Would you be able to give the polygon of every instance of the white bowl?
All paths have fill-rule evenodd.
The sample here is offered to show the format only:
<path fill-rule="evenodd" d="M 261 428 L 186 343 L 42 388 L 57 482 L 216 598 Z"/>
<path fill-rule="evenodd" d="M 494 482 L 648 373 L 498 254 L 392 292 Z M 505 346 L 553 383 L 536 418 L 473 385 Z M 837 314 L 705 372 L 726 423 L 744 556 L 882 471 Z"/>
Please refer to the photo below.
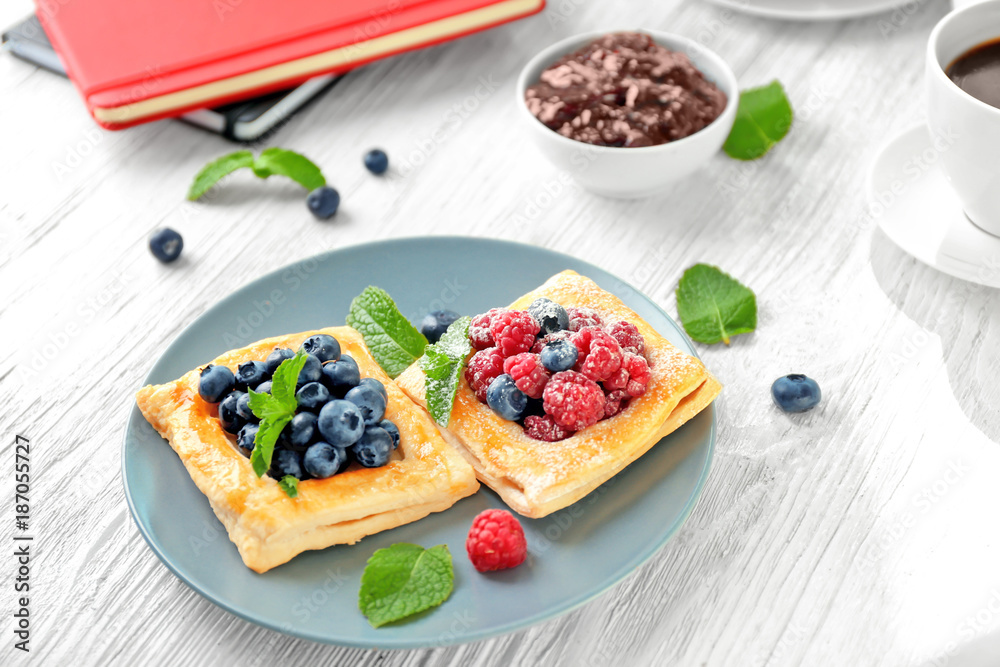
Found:
<path fill-rule="evenodd" d="M 550 129 L 531 114 L 524 99 L 526 89 L 538 81 L 541 72 L 563 56 L 612 31 L 592 32 L 571 37 L 556 43 L 539 53 L 526 64 L 519 77 L 516 89 L 518 113 L 539 148 L 557 168 L 567 173 L 585 188 L 601 195 L 624 198 L 635 198 L 653 195 L 703 166 L 722 147 L 732 128 L 739 100 L 738 82 L 731 69 L 717 54 L 694 41 L 673 34 L 650 30 L 637 30 L 652 37 L 658 44 L 671 50 L 685 53 L 696 67 L 727 96 L 727 104 L 721 115 L 708 126 L 685 138 L 659 145 L 644 147 L 618 147 L 596 146 L 568 138 Z"/>

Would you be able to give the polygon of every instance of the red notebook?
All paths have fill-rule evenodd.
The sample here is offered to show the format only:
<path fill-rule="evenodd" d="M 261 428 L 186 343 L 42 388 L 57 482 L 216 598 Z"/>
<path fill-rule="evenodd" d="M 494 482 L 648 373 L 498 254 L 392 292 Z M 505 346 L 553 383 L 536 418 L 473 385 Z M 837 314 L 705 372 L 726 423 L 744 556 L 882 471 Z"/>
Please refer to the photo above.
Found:
<path fill-rule="evenodd" d="M 546 0 L 213 0 L 76 0 L 60 4 L 55 12 L 46 11 L 46 0 L 36 0 L 39 18 L 92 115 L 104 128 L 117 129 L 210 106 L 215 106 L 295 85 L 318 74 L 343 72 L 370 61 L 465 35 L 541 11 Z"/>

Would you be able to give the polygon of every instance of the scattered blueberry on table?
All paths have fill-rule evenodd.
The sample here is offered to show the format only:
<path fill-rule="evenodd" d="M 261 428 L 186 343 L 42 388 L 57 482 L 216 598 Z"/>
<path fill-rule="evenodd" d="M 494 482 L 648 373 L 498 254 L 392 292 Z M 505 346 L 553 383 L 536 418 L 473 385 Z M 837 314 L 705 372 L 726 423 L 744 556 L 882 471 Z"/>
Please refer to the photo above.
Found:
<path fill-rule="evenodd" d="M 334 216 L 339 208 L 340 200 L 340 196 L 337 190 L 329 186 L 322 186 L 309 193 L 306 202 L 309 209 L 315 217 L 322 220 L 326 220 Z"/>
<path fill-rule="evenodd" d="M 774 402 L 781 410 L 791 413 L 797 413 L 809 410 L 816 406 L 821 401 L 821 390 L 816 381 L 802 374 L 791 374 L 779 378 L 772 383 L 771 391 Z"/>
<path fill-rule="evenodd" d="M 171 228 L 162 228 L 153 232 L 149 238 L 149 248 L 153 255 L 160 261 L 164 263 L 170 263 L 179 258 L 183 248 L 183 240 L 180 234 Z"/>
<path fill-rule="evenodd" d="M 372 173 L 378 175 L 384 174 L 387 171 L 389 162 L 387 154 L 382 149 L 372 149 L 364 155 L 364 166 Z"/>

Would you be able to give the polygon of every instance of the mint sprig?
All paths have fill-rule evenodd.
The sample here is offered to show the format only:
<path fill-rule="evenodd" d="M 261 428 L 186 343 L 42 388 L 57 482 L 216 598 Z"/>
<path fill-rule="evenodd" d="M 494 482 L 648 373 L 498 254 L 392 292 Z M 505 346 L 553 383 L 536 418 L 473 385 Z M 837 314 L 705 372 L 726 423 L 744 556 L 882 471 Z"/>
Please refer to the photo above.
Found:
<path fill-rule="evenodd" d="M 401 313 L 388 293 L 378 287 L 368 286 L 351 303 L 346 320 L 347 324 L 361 333 L 365 343 L 375 360 L 391 378 L 395 378 L 414 362 L 423 355 L 428 340 Z"/>
<path fill-rule="evenodd" d="M 721 341 L 728 345 L 732 336 L 753 331 L 757 323 L 757 308 L 755 294 L 750 289 L 715 266 L 696 264 L 685 271 L 676 290 L 678 313 L 682 323 L 689 336 L 696 341 L 707 344 L 714 344 Z"/>
<path fill-rule="evenodd" d="M 471 351 L 471 346 L 468 335 L 471 318 L 465 316 L 459 318 L 452 323 L 437 343 L 427 346 L 420 364 L 425 374 L 425 394 L 429 412 L 436 423 L 443 427 L 448 425 L 455 398 L 460 377 L 466 365 L 467 358 Z"/>
<path fill-rule="evenodd" d="M 359 608 L 374 628 L 396 621 L 441 604 L 449 597 L 453 589 L 454 577 L 451 555 L 446 545 L 440 545 L 427 549 L 415 544 L 399 543 L 387 548 L 377 550 L 369 560 L 362 575 L 359 596 Z"/>
<path fill-rule="evenodd" d="M 202 196 L 222 178 L 241 168 L 250 168 L 258 178 L 266 179 L 272 175 L 286 176 L 311 191 L 326 184 L 326 180 L 318 166 L 301 154 L 285 149 L 273 147 L 265 150 L 255 159 L 250 151 L 244 150 L 225 155 L 211 162 L 201 169 L 195 177 L 187 194 L 187 200 L 195 201 Z"/>
<path fill-rule="evenodd" d="M 793 111 L 781 83 L 776 80 L 765 86 L 741 91 L 737 113 L 732 130 L 723 147 L 724 151 L 731 157 L 740 160 L 753 160 L 761 157 L 786 136 L 793 122 Z"/>
<path fill-rule="evenodd" d="M 296 498 L 298 495 L 298 487 L 299 479 L 291 475 L 285 475 L 278 483 L 279 487 L 291 498 Z"/>
<path fill-rule="evenodd" d="M 270 468 L 275 444 L 282 430 L 291 420 L 295 413 L 297 406 L 295 392 L 299 374 L 307 360 L 307 355 L 299 351 L 294 357 L 284 360 L 275 371 L 272 377 L 272 389 L 270 394 L 249 390 L 249 405 L 253 414 L 259 418 L 260 422 L 250 460 L 252 466 L 258 477 L 262 477 Z"/>

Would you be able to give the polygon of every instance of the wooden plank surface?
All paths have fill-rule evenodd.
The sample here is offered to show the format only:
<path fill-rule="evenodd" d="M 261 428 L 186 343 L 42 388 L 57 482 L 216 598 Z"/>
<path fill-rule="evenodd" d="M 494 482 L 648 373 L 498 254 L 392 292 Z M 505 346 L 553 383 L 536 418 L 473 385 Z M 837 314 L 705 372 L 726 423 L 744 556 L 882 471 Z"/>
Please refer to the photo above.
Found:
<path fill-rule="evenodd" d="M 232 147 L 219 138 L 169 120 L 115 134 L 95 129 L 69 83 L 5 55 L 0 58 L 0 119 L 4 140 L 0 207 L 0 419 L 5 476 L 13 470 L 13 435 L 21 432 L 34 442 L 36 559 L 32 652 L 28 658 L 8 646 L 12 588 L 4 584 L 2 664 L 101 665 L 566 665 L 985 665 L 1000 652 L 1000 525 L 994 517 L 1000 502 L 1000 298 L 998 292 L 944 276 L 904 255 L 878 230 L 864 203 L 866 168 L 886 139 L 923 119 L 923 52 L 929 30 L 948 8 L 943 1 L 912 2 L 902 10 L 855 21 L 810 25 L 750 19 L 700 1 L 608 3 L 554 0 L 542 16 L 371 66 L 351 75 L 267 142 L 305 152 L 321 164 L 344 198 L 340 214 L 327 224 L 311 220 L 297 186 L 236 176 L 205 205 L 184 202 L 185 187 L 199 166 Z M 576 255 L 619 275 L 675 313 L 673 290 L 683 269 L 698 260 L 718 264 L 756 290 L 761 310 L 758 332 L 700 352 L 724 384 L 715 464 L 703 496 L 681 533 L 645 566 L 605 595 L 571 614 L 521 632 L 474 644 L 421 651 L 359 651 L 313 644 L 259 628 L 214 607 L 175 578 L 146 547 L 128 514 L 121 486 L 119 444 L 133 392 L 166 343 L 214 302 L 255 277 L 320 251 L 380 238 L 422 234 L 469 234 L 522 240 Z M 603 199 L 559 182 L 515 117 L 514 79 L 525 60 L 548 44 L 577 32 L 635 26 L 672 31 L 698 39 L 730 62 L 744 87 L 781 79 L 798 113 L 789 137 L 767 159 L 746 165 L 718 155 L 704 171 L 660 197 L 631 202 Z M 826 400 L 813 413 L 791 418 L 773 409 L 767 389 L 775 376 L 805 371 L 821 383 Z M 165 224 L 182 231 L 185 259 L 167 268 L 152 260 L 144 244 L 149 231 Z M 361 154 L 372 146 L 384 146 L 395 166 L 386 180 L 371 178 L 360 168 Z M 29 2 L 14 0 L 0 8 L 4 26 L 32 11 Z M 12 522 L 3 521 L 3 539 L 10 544 Z"/>

